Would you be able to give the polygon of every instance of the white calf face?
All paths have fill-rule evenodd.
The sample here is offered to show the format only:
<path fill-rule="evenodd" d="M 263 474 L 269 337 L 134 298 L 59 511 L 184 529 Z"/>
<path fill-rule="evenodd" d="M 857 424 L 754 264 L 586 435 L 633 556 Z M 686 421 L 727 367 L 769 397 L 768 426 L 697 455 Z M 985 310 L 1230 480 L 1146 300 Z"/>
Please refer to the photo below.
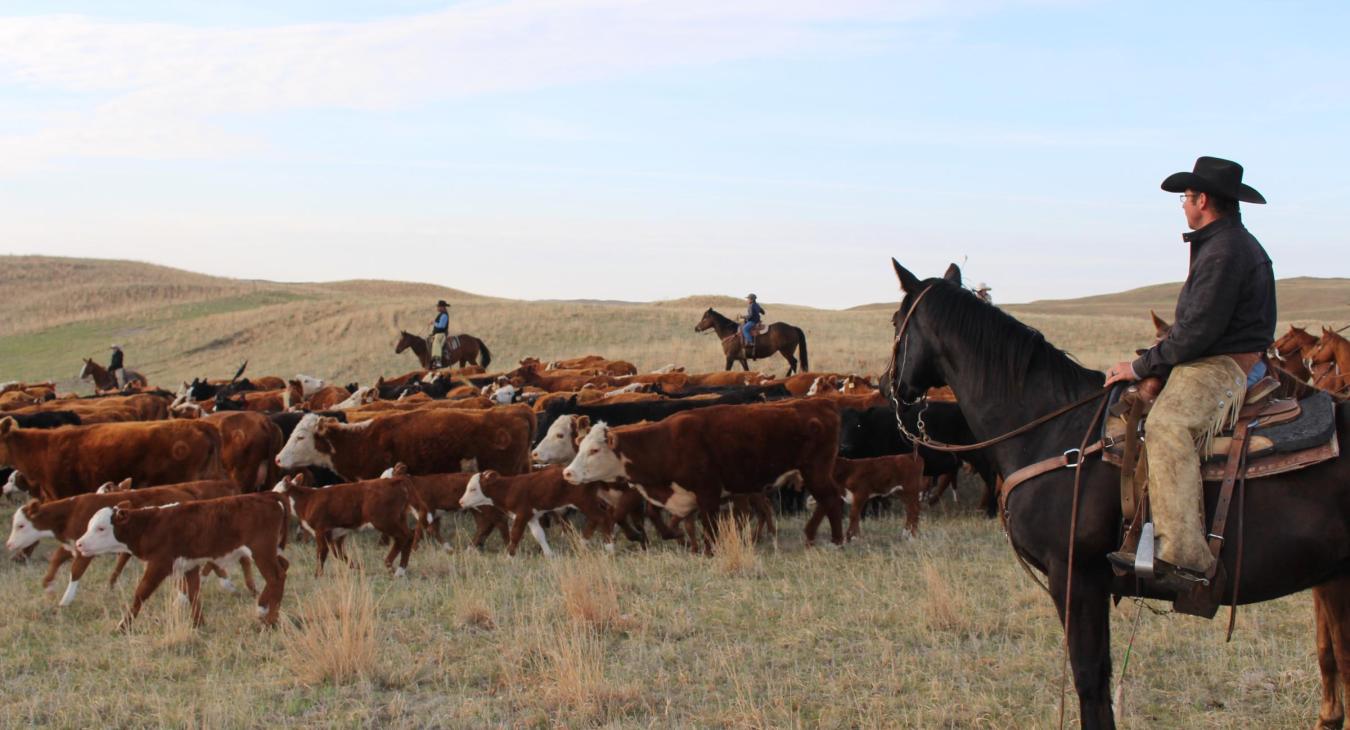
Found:
<path fill-rule="evenodd" d="M 318 448 L 316 441 L 320 417 L 315 414 L 307 414 L 300 422 L 283 448 L 276 457 L 276 462 L 281 468 L 294 469 L 314 465 L 322 466 L 330 469 L 334 468 L 331 456 Z"/>
<path fill-rule="evenodd" d="M 325 381 L 321 379 L 301 374 L 297 374 L 296 379 L 300 382 L 302 389 L 302 396 L 308 397 L 324 387 Z"/>
<path fill-rule="evenodd" d="M 576 417 L 572 415 L 563 415 L 556 419 L 550 426 L 548 431 L 537 447 L 532 452 L 532 458 L 536 463 L 557 464 L 564 464 L 572 460 L 578 453 L 574 442 Z"/>
<path fill-rule="evenodd" d="M 602 422 L 595 425 L 579 444 L 577 454 L 563 473 L 564 479 L 575 484 L 597 481 L 608 482 L 627 477 L 622 461 L 608 444 L 609 427 Z"/>
<path fill-rule="evenodd" d="M 44 537 L 54 537 L 54 533 L 49 530 L 40 530 L 34 526 L 26 513 L 26 508 L 21 508 L 15 512 L 12 521 L 12 527 L 11 532 L 6 542 L 6 548 L 11 551 L 22 550 L 36 543 Z"/>
<path fill-rule="evenodd" d="M 18 484 L 19 473 L 16 469 L 10 473 L 9 477 L 3 487 L 3 495 L 9 495 L 14 494 L 20 491 Z"/>
<path fill-rule="evenodd" d="M 85 533 L 76 543 L 76 548 L 79 553 L 87 557 L 91 557 L 102 554 L 118 552 L 123 553 L 129 552 L 128 547 L 116 538 L 112 524 L 113 508 L 105 507 L 96 512 L 89 522 Z"/>
<path fill-rule="evenodd" d="M 493 500 L 483 492 L 481 484 L 481 474 L 474 474 L 467 483 L 465 492 L 460 501 L 460 506 L 465 509 L 493 505 Z"/>
<path fill-rule="evenodd" d="M 516 388 L 511 385 L 506 385 L 496 390 L 491 396 L 491 400 L 496 403 L 506 405 L 512 403 L 516 393 Z"/>

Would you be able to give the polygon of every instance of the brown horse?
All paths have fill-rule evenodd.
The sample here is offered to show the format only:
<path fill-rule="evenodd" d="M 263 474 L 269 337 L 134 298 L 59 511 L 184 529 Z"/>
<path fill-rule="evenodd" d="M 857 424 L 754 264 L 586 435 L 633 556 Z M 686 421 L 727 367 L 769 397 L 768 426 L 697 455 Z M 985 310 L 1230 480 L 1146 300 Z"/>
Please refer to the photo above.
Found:
<path fill-rule="evenodd" d="M 1313 383 L 1318 387 L 1336 393 L 1345 390 L 1347 385 L 1346 373 L 1350 373 L 1350 341 L 1328 328 L 1324 327 L 1322 337 L 1306 356 L 1306 364 L 1320 377 Z"/>
<path fill-rule="evenodd" d="M 77 377 L 81 380 L 92 380 L 95 385 L 96 391 L 121 391 L 114 374 L 89 358 L 83 358 L 85 364 Z M 148 382 L 142 374 L 128 368 L 124 368 L 124 377 L 128 388 L 136 384 L 141 388 L 148 387 Z"/>
<path fill-rule="evenodd" d="M 1279 367 L 1302 381 L 1307 382 L 1312 377 L 1312 373 L 1305 364 L 1304 360 L 1317 345 L 1319 341 L 1317 337 L 1308 333 L 1305 329 L 1291 325 L 1289 331 L 1274 342 L 1270 350 L 1270 354 L 1277 362 Z"/>
<path fill-rule="evenodd" d="M 745 371 L 749 371 L 747 359 L 759 359 L 771 357 L 776 353 L 781 355 L 789 362 L 788 376 L 798 372 L 798 361 L 792 354 L 795 349 L 800 351 L 800 372 L 809 371 L 807 345 L 805 335 L 800 328 L 781 322 L 770 325 L 767 332 L 755 336 L 753 345 L 748 353 L 743 345 L 738 324 L 729 318 L 709 308 L 695 327 L 695 333 L 713 329 L 719 336 L 726 359 L 726 370 L 730 370 L 735 361 L 739 361 Z"/>
<path fill-rule="evenodd" d="M 446 367 L 456 363 L 459 368 L 473 363 L 475 358 L 481 358 L 479 365 L 485 369 L 490 365 L 491 353 L 483 341 L 469 334 L 460 334 L 453 337 L 447 337 L 442 350 L 441 366 Z M 399 354 L 408 349 L 412 350 L 417 357 L 423 369 L 432 369 L 430 349 L 427 339 L 406 331 L 402 331 L 394 353 Z"/>

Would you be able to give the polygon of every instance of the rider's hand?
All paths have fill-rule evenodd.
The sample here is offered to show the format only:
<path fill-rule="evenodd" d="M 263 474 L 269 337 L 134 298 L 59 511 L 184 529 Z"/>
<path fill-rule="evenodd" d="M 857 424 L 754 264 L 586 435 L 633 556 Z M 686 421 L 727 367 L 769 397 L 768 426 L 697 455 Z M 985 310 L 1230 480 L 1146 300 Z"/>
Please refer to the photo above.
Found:
<path fill-rule="evenodd" d="M 1138 379 L 1133 370 L 1131 361 L 1122 361 L 1108 369 L 1105 385 L 1109 386 L 1117 382 L 1132 382 Z"/>

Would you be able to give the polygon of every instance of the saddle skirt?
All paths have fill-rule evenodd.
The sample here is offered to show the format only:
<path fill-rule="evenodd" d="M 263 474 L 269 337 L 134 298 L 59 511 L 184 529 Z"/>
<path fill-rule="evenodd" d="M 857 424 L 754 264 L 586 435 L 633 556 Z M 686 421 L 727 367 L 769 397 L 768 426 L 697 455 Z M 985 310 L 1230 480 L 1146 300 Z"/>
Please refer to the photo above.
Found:
<path fill-rule="evenodd" d="M 1248 390 L 1247 401 L 1237 418 L 1250 424 L 1245 469 L 1238 475 L 1253 479 L 1285 473 L 1326 461 L 1340 455 L 1336 426 L 1335 401 L 1326 392 L 1316 391 L 1301 399 L 1271 397 L 1279 384 L 1267 377 Z M 1129 399 L 1122 398 L 1123 388 L 1112 393 L 1108 413 L 1102 428 L 1103 460 L 1121 467 L 1126 459 L 1129 425 L 1131 419 Z M 1202 478 L 1207 481 L 1221 481 L 1230 450 L 1232 427 L 1214 437 L 1209 455 L 1202 455 Z M 1146 405 L 1136 427 L 1140 441 L 1147 442 Z"/>

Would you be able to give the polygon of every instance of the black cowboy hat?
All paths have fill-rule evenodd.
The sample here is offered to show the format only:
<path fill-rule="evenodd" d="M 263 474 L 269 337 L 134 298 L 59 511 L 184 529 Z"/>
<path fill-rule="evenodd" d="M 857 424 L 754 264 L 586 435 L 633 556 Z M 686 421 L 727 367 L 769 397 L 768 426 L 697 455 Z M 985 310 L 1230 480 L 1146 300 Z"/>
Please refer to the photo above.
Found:
<path fill-rule="evenodd" d="M 1253 188 L 1241 182 L 1243 171 L 1242 166 L 1235 162 L 1213 157 L 1203 156 L 1196 159 L 1193 172 L 1178 172 L 1169 176 L 1162 182 L 1161 187 L 1164 191 L 1180 193 L 1190 189 L 1210 194 L 1223 196 L 1243 202 L 1259 204 L 1266 204 L 1265 198 Z"/>
<path fill-rule="evenodd" d="M 443 299 L 438 301 L 436 306 L 439 307 L 447 307 L 451 306 Z"/>

